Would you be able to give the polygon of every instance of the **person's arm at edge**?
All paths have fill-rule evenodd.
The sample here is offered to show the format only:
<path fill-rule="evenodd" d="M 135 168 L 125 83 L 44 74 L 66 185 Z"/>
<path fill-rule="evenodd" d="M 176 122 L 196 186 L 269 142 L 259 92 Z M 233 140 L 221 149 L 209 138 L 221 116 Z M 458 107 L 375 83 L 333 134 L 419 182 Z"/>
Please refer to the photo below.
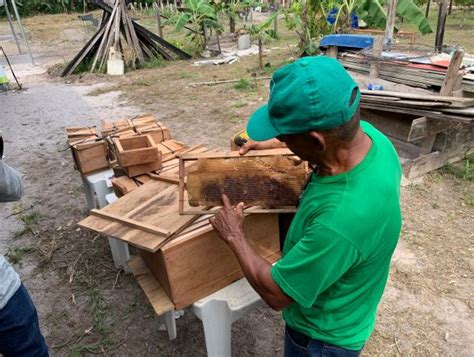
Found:
<path fill-rule="evenodd" d="M 21 178 L 18 172 L 0 160 L 0 202 L 8 202 L 20 200 L 23 194 L 23 186 Z"/>
<path fill-rule="evenodd" d="M 224 208 L 215 215 L 227 215 L 226 224 L 221 220 L 214 217 L 209 220 L 216 231 L 232 250 L 238 259 L 244 275 L 255 290 L 270 307 L 275 310 L 280 311 L 294 301 L 283 292 L 273 279 L 271 275 L 271 271 L 272 265 L 255 253 L 253 249 L 246 240 L 244 231 L 242 227 L 243 219 L 243 203 L 238 204 L 234 210 L 231 205 L 227 197 L 223 195 Z"/>

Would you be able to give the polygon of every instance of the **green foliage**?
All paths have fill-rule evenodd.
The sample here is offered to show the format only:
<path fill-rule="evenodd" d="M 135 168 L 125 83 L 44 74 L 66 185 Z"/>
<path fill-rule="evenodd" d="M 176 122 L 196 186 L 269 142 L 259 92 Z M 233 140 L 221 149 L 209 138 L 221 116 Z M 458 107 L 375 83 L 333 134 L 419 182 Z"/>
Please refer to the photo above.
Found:
<path fill-rule="evenodd" d="M 21 247 L 9 247 L 6 252 L 5 256 L 11 264 L 20 264 L 22 259 L 24 255 L 33 251 L 34 251 L 34 247 L 28 245 L 27 246 Z"/>
<path fill-rule="evenodd" d="M 299 38 L 299 44 L 298 44 L 300 55 L 314 55 L 320 52 L 317 43 L 323 36 L 331 32 L 331 27 L 327 21 L 327 17 L 328 11 L 332 9 L 337 1 L 338 0 L 321 1 L 323 0 L 294 0 L 291 5 L 290 8 L 284 11 L 285 19 L 286 24 L 289 30 L 294 30 L 297 34 Z"/>
<path fill-rule="evenodd" d="M 237 90 L 247 92 L 255 90 L 255 85 L 248 80 L 243 78 L 242 78 L 232 87 Z"/>
<path fill-rule="evenodd" d="M 62 13 L 83 10 L 83 0 L 16 0 L 16 2 L 20 15 L 24 16 L 33 15 L 39 13 L 47 13 L 51 14 L 58 13 Z M 5 16 L 3 6 L 0 10 L 1 11 L 0 16 Z"/>
<path fill-rule="evenodd" d="M 371 27 L 384 29 L 386 24 L 386 14 L 384 9 L 385 5 L 385 0 L 345 0 L 354 3 L 355 12 Z M 422 10 L 417 6 L 413 0 L 398 0 L 397 5 L 396 14 L 411 23 L 415 24 L 422 34 L 427 34 L 433 31 Z"/>
<path fill-rule="evenodd" d="M 165 66 L 165 61 L 160 57 L 154 57 L 143 63 L 142 66 L 144 68 L 154 68 L 161 67 Z"/>
<path fill-rule="evenodd" d="M 454 164 L 449 164 L 443 167 L 440 171 L 454 176 L 457 178 L 462 179 L 468 181 L 474 181 L 474 157 L 468 157 L 460 163 Z"/>
<path fill-rule="evenodd" d="M 175 31 L 179 32 L 184 29 L 188 31 L 187 36 L 190 37 L 192 42 L 196 44 L 199 48 L 204 49 L 205 43 L 204 28 L 210 29 L 211 27 L 221 32 L 222 28 L 217 19 L 216 9 L 212 6 L 208 0 L 184 0 L 185 7 L 182 12 L 170 18 L 167 22 L 169 24 L 175 24 Z"/>

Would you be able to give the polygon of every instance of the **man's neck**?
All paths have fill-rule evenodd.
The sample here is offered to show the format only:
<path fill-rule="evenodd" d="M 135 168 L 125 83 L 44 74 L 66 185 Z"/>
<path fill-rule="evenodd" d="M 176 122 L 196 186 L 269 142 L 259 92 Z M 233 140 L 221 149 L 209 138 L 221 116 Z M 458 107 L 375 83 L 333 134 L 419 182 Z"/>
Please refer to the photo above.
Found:
<path fill-rule="evenodd" d="M 365 134 L 360 127 L 353 140 L 342 145 L 329 145 L 323 158 L 318 162 L 313 164 L 315 167 L 318 176 L 332 176 L 347 172 L 359 164 L 365 157 L 369 151 L 372 145 L 371 139 Z"/>

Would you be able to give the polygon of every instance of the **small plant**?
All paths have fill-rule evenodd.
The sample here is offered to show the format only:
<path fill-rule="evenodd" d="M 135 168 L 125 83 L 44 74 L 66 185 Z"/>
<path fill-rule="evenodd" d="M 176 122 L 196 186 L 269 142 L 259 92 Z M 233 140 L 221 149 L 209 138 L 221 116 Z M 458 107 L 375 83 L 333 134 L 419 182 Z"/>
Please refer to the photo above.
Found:
<path fill-rule="evenodd" d="M 473 158 L 468 156 L 463 162 L 456 164 L 449 164 L 445 166 L 441 169 L 441 172 L 453 175 L 457 178 L 462 179 L 468 181 L 474 181 L 474 171 Z"/>
<path fill-rule="evenodd" d="M 234 89 L 242 91 L 253 91 L 255 88 L 254 84 L 252 84 L 249 80 L 242 78 L 235 84 L 233 85 Z"/>
<path fill-rule="evenodd" d="M 40 220 L 44 218 L 42 214 L 36 211 L 34 211 L 30 213 L 25 215 L 21 215 L 17 218 L 23 223 L 23 228 L 20 230 L 14 233 L 14 238 L 18 238 L 28 233 L 34 233 L 34 226 L 39 223 Z"/>
<path fill-rule="evenodd" d="M 21 261 L 24 255 L 33 251 L 35 250 L 32 246 L 26 245 L 28 246 L 20 247 L 9 247 L 6 252 L 5 256 L 11 264 L 21 264 Z"/>
<path fill-rule="evenodd" d="M 165 65 L 165 61 L 161 58 L 155 57 L 151 59 L 150 59 L 142 64 L 142 67 L 145 68 L 153 68 L 162 67 Z"/>

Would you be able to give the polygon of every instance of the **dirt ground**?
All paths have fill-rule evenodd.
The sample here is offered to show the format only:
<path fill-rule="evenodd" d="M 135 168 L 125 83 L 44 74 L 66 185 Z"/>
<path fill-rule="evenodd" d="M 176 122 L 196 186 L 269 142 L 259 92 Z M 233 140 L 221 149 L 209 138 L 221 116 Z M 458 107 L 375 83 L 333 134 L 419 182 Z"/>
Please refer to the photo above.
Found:
<path fill-rule="evenodd" d="M 14 262 L 38 309 L 41 327 L 53 355 L 182 356 L 206 355 L 202 324 L 189 309 L 177 320 L 178 338 L 170 342 L 165 331 L 158 330 L 160 323 L 134 278 L 114 268 L 106 238 L 78 229 L 75 223 L 87 215 L 85 200 L 80 175 L 74 171 L 70 152 L 66 150 L 64 127 L 71 125 L 99 125 L 101 119 L 116 119 L 145 112 L 152 112 L 169 127 L 175 138 L 190 144 L 203 143 L 210 147 L 227 147 L 229 136 L 243 127 L 248 116 L 267 99 L 267 81 L 247 80 L 257 64 L 256 56 L 245 57 L 233 65 L 197 67 L 190 62 L 178 62 L 130 73 L 123 77 L 114 79 L 99 75 L 82 75 L 65 80 L 50 76 L 45 71 L 50 65 L 70 59 L 83 42 L 80 36 L 82 25 L 73 14 L 64 17 L 44 16 L 24 20 L 30 29 L 38 66 L 31 68 L 24 56 L 12 56 L 13 64 L 27 90 L 0 94 L 0 127 L 6 140 L 5 161 L 21 171 L 26 189 L 22 202 L 0 205 L 0 251 Z M 390 279 L 379 309 L 375 330 L 364 351 L 363 356 L 471 356 L 474 343 L 473 289 L 474 188 L 472 162 L 434 172 L 402 188 L 403 232 L 393 259 Z M 280 314 L 262 306 L 233 324 L 232 349 L 235 356 L 282 356 L 283 323 Z M 270 65 L 258 76 L 265 76 L 294 56 L 284 39 L 268 44 L 265 60 Z M 220 79 L 246 79 L 241 82 L 214 86 L 192 85 L 200 82 Z M 0 22 L 0 36 L 8 34 L 6 24 Z M 8 44 L 11 54 L 15 51 L 11 40 Z"/>

